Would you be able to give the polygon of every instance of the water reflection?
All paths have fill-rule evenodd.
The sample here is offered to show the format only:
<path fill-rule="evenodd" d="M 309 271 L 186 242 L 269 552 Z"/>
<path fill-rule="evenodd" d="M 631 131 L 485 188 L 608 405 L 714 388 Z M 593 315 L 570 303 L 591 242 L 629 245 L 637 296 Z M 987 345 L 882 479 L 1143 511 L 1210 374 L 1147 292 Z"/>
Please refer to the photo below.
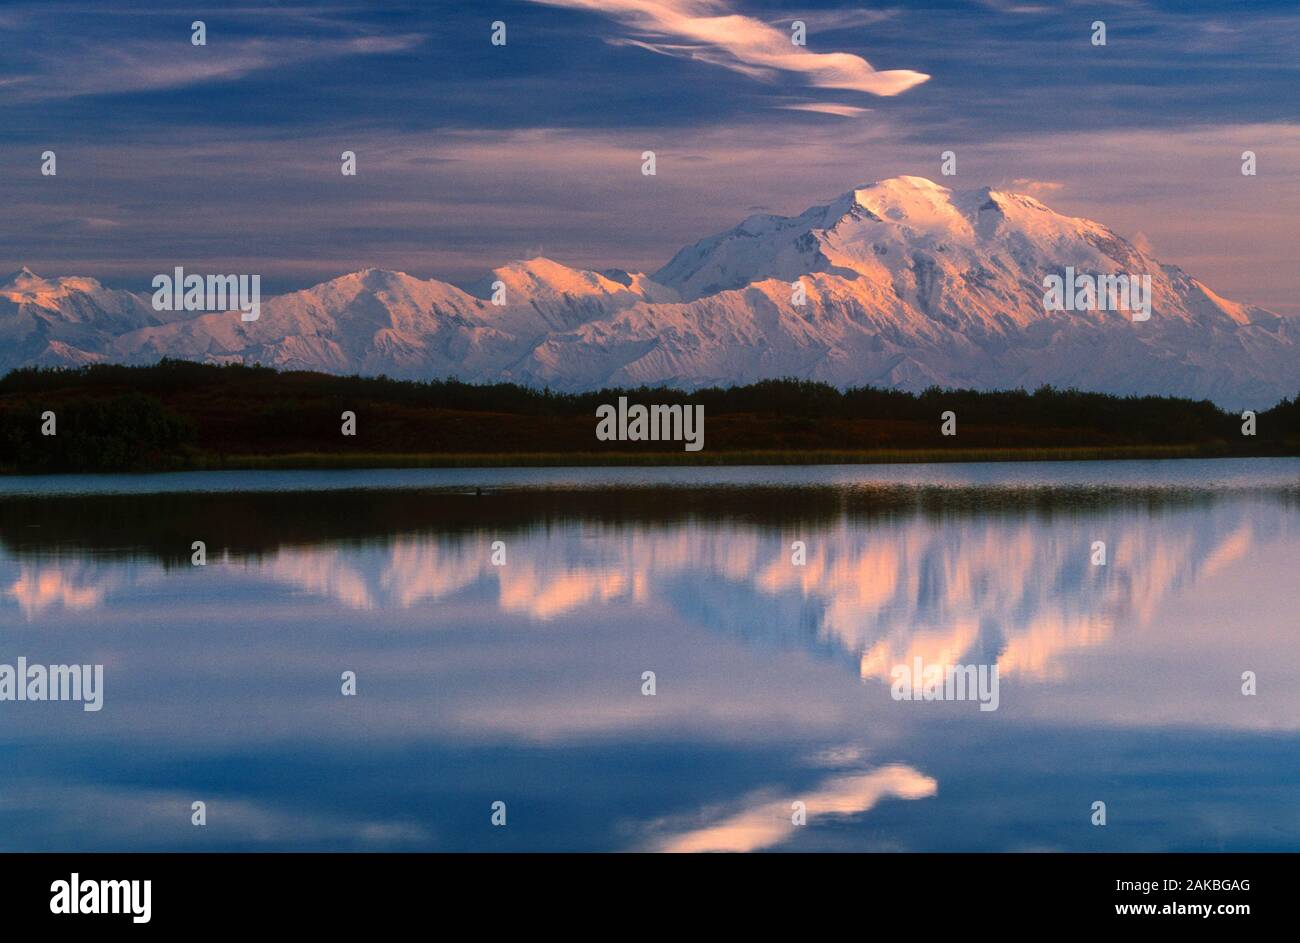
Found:
<path fill-rule="evenodd" d="M 1222 488 L 911 485 L 384 492 L 23 498 L 0 499 L 0 662 L 20 655 L 106 663 L 106 710 L 93 718 L 52 705 L 0 705 L 0 739 L 12 755 L 0 809 L 0 847 L 306 847 L 758 849 L 1300 847 L 1300 819 L 1292 786 L 1300 718 L 1300 593 L 1294 578 L 1300 503 L 1285 474 L 1281 485 Z M 1000 710 L 982 715 L 969 704 L 892 702 L 888 671 L 919 656 L 927 663 L 996 663 L 1004 680 Z M 1090 801 L 1111 796 L 1144 824 L 1104 835 L 1086 824 Z M 214 794 L 229 813 L 200 835 L 187 824 L 193 794 Z M 512 826 L 492 831 L 485 810 L 496 797 L 511 800 Z M 360 696 L 340 697 L 338 676 L 356 670 Z M 1242 697 L 1241 671 L 1259 672 L 1261 695 Z M 192 541 L 207 542 L 208 566 L 190 566 Z M 657 695 L 641 696 L 641 673 L 657 672 Z M 808 827 L 791 823 L 791 801 L 806 803 Z M 1093 542 L 1106 542 L 1106 566 L 1091 564 Z M 806 565 L 792 564 L 793 542 L 806 545 Z M 493 565 L 495 540 L 505 543 L 506 565 Z"/>
<path fill-rule="evenodd" d="M 745 797 L 737 803 L 737 811 L 708 810 L 695 816 L 696 820 L 713 819 L 711 824 L 680 827 L 651 846 L 652 850 L 670 852 L 747 852 L 769 848 L 788 840 L 799 826 L 806 824 L 806 815 L 824 819 L 862 815 L 884 798 L 919 799 L 936 795 L 936 781 L 907 766 L 893 765 L 868 772 L 834 776 L 794 801 L 803 804 L 803 809 L 791 809 L 794 805 L 788 797 L 778 797 L 767 791 Z M 799 812 L 805 813 L 805 821 L 796 824 Z M 671 828 L 670 823 L 660 823 L 660 828 Z"/>
<path fill-rule="evenodd" d="M 888 679 L 889 667 L 920 657 L 929 664 L 995 659 L 1002 673 L 1059 679 L 1063 652 L 1105 644 L 1121 621 L 1140 629 L 1155 619 L 1163 599 L 1252 555 L 1286 555 L 1294 528 L 1290 516 L 1277 514 L 1278 501 L 1262 498 L 1158 509 L 1126 506 L 1049 514 L 898 514 L 861 521 L 847 514 L 767 525 L 688 519 L 668 528 L 651 522 L 564 521 L 544 526 L 511 526 L 443 535 L 414 533 L 300 545 L 288 543 L 251 553 L 213 546 L 206 579 L 281 587 L 287 593 L 320 597 L 343 609 L 394 610 L 469 597 L 483 609 L 546 622 L 587 607 L 667 604 L 682 618 L 746 638 L 835 654 L 856 666 L 862 678 Z M 29 622 L 118 603 L 151 593 L 159 580 L 191 577 L 171 559 L 156 560 L 130 549 L 80 557 L 28 547 L 0 558 L 0 585 Z M 492 544 L 502 541 L 507 565 L 494 565 Z M 1096 541 L 1105 543 L 1106 565 L 1092 564 Z M 802 563 L 795 565 L 795 540 L 803 544 Z"/>

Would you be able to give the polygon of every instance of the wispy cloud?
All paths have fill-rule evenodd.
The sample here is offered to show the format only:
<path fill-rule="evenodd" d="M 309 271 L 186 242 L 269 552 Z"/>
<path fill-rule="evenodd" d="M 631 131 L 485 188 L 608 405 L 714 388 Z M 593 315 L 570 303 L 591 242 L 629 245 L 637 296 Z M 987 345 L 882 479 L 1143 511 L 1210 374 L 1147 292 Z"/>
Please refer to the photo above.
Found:
<path fill-rule="evenodd" d="M 1053 12 L 1053 8 L 1047 5 L 1028 3 L 1009 2 L 1011 0 L 978 0 L 982 5 L 998 12 L 1010 14 L 1039 14 Z"/>
<path fill-rule="evenodd" d="M 856 91 L 882 96 L 895 96 L 927 80 L 929 75 L 911 70 L 876 71 L 863 57 L 844 52 L 818 53 L 792 43 L 790 33 L 754 18 L 736 14 L 720 0 L 532 0 L 537 3 L 607 13 L 648 38 L 625 41 L 662 54 L 709 63 L 759 79 L 774 79 L 783 74 L 799 75 L 812 87 Z"/>
<path fill-rule="evenodd" d="M 884 22 L 895 16 L 895 11 L 889 10 L 843 9 L 825 9 L 812 8 L 804 10 L 783 10 L 780 18 L 770 18 L 766 21 L 779 29 L 788 29 L 790 23 L 795 20 L 801 20 L 806 23 L 809 35 L 826 32 L 849 29 Z"/>
<path fill-rule="evenodd" d="M 416 33 L 307 39 L 287 37 L 240 39 L 196 47 L 187 42 L 135 41 L 110 45 L 89 41 L 71 49 L 65 44 L 45 52 L 31 54 L 21 74 L 0 78 L 0 84 L 9 88 L 11 100 L 40 101 L 90 95 L 117 94 L 178 88 L 209 82 L 237 80 L 254 72 L 331 58 L 401 52 L 419 45 L 425 37 Z M 66 67 L 73 60 L 77 68 Z"/>
<path fill-rule="evenodd" d="M 781 105 L 777 107 L 787 110 L 794 110 L 828 114 L 843 117 L 856 117 L 870 112 L 872 109 L 834 103 L 812 102 Z"/>

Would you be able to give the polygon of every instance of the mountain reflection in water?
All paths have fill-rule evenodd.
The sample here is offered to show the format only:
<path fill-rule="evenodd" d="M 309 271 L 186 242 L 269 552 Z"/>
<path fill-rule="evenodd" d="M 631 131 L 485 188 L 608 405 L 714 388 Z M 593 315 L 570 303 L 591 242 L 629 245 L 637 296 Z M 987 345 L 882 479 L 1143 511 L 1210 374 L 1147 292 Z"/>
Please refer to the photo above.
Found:
<path fill-rule="evenodd" d="M 604 849 L 1191 849 L 1300 847 L 1294 776 L 1300 715 L 1300 589 L 1294 576 L 1300 533 L 1296 466 L 1278 459 L 1278 481 L 1238 488 L 1006 482 L 776 484 L 381 490 L 359 490 L 0 497 L 0 658 L 104 663 L 106 709 L 93 716 L 60 704 L 0 704 L 0 745 L 10 757 L 0 804 L 0 847 L 43 849 L 289 848 Z M 928 664 L 997 664 L 1003 686 L 998 710 L 982 714 L 970 703 L 894 702 L 889 671 L 918 657 Z M 1106 800 L 1112 826 L 1089 825 L 1090 803 Z M 209 826 L 189 826 L 193 800 L 209 802 Z M 507 800 L 510 825 L 493 829 L 488 806 Z M 342 697 L 339 676 L 355 670 L 359 695 Z M 1259 695 L 1242 696 L 1241 674 L 1257 672 Z M 206 542 L 207 566 L 190 565 L 193 541 Z M 1091 565 L 1093 542 L 1106 542 L 1107 565 Z M 656 695 L 641 695 L 645 670 L 656 672 Z M 793 802 L 806 804 L 807 826 L 792 823 Z M 791 564 L 793 542 L 806 545 L 806 565 Z M 506 565 L 493 565 L 492 542 L 504 542 Z"/>

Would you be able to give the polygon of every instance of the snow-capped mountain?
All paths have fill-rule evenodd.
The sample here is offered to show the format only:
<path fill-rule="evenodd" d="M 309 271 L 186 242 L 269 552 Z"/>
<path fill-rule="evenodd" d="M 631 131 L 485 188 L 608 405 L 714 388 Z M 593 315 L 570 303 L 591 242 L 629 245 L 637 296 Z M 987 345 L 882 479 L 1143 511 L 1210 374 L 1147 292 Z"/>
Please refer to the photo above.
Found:
<path fill-rule="evenodd" d="M 72 277 L 45 279 L 25 267 L 0 280 L 0 371 L 22 365 L 80 365 L 109 359 L 104 350 L 113 338 L 144 329 L 161 327 L 172 313 L 153 311 L 148 297 L 106 288 L 93 278 Z"/>
<path fill-rule="evenodd" d="M 957 192 L 919 177 L 897 177 L 855 189 L 793 218 L 760 214 L 683 249 L 655 274 L 579 271 L 544 258 L 510 263 L 466 289 L 372 268 L 262 302 L 260 320 L 244 323 L 238 313 L 155 312 L 149 294 L 110 290 L 89 278 L 42 279 L 25 269 L 0 282 L 0 371 L 27 364 L 140 363 L 165 357 L 419 378 L 454 376 L 473 381 L 512 381 L 566 390 L 663 383 L 689 388 L 788 376 L 822 380 L 841 386 L 876 384 L 916 390 L 933 384 L 991 389 L 1052 385 L 1115 393 L 1153 393 L 1211 399 L 1229 407 L 1266 406 L 1300 391 L 1300 324 L 1254 306 L 1227 301 L 1176 267 L 1162 264 L 1098 222 L 1060 215 L 1032 197 L 985 188 Z M 1088 274 L 1150 275 L 1151 317 L 1135 323 L 1127 310 L 1045 311 L 1043 279 L 1069 268 Z M 803 304 L 791 286 L 802 283 Z"/>

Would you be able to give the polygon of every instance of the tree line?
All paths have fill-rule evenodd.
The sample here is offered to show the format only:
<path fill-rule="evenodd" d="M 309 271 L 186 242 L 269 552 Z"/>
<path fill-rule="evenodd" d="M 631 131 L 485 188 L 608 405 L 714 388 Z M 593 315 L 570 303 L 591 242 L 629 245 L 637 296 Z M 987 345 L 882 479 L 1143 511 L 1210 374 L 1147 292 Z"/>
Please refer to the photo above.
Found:
<path fill-rule="evenodd" d="M 869 386 L 841 389 L 819 382 L 787 378 L 688 391 L 665 387 L 613 388 L 581 393 L 565 393 L 507 383 L 473 384 L 454 379 L 419 381 L 277 370 L 263 366 L 215 365 L 168 359 L 146 366 L 97 364 L 76 368 L 20 368 L 0 378 L 0 468 L 30 471 L 93 471 L 195 467 L 204 456 L 365 451 L 377 453 L 594 452 L 595 408 L 626 395 L 631 403 L 703 404 L 709 427 L 706 450 L 929 448 L 1223 443 L 1228 449 L 1294 453 L 1300 434 L 1300 396 L 1259 410 L 1253 440 L 1242 435 L 1243 418 L 1208 401 L 1154 396 L 1117 396 L 1044 386 L 1034 390 L 985 391 L 931 388 L 918 393 Z M 357 412 L 361 434 L 349 440 L 340 436 L 338 418 L 345 409 Z M 939 437 L 939 417 L 950 410 L 958 419 L 958 436 Z M 54 412 L 58 434 L 42 435 L 42 415 Z"/>

